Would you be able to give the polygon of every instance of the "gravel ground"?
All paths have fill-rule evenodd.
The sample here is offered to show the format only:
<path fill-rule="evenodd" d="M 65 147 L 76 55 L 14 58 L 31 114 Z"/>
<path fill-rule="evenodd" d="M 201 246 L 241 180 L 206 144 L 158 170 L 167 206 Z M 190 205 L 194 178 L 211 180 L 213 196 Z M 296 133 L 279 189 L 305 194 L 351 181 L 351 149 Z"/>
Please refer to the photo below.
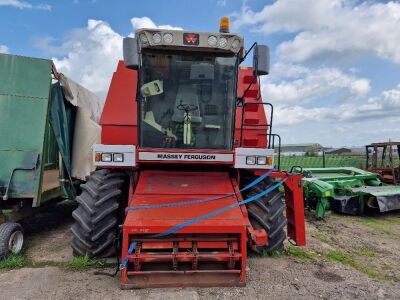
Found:
<path fill-rule="evenodd" d="M 0 270 L 0 299 L 175 299 L 295 299 L 400 299 L 400 213 L 360 217 L 331 215 L 324 221 L 307 221 L 308 246 L 304 248 L 289 247 L 288 254 L 275 257 L 249 257 L 248 262 L 247 286 L 243 288 L 217 288 L 149 289 L 124 291 L 119 289 L 119 279 L 95 274 L 95 268 L 76 271 L 57 266 L 57 263 L 71 261 L 72 255 L 69 245 L 70 236 L 69 227 L 72 222 L 70 216 L 73 206 L 62 204 L 41 213 L 26 224 L 29 236 L 25 253 L 31 262 L 29 267 L 11 270 Z M 51 211 L 56 211 L 53 217 Z M 36 267 L 31 266 L 36 263 Z"/>

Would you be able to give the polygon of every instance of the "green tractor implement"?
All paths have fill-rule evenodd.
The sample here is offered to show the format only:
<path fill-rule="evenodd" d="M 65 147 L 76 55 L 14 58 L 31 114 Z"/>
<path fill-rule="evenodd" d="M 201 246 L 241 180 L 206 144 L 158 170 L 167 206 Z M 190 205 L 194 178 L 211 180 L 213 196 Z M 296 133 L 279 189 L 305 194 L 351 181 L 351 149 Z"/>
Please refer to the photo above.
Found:
<path fill-rule="evenodd" d="M 305 202 L 308 208 L 314 210 L 317 218 L 324 218 L 327 213 L 331 210 L 340 213 L 354 215 L 362 214 L 367 210 L 376 210 L 380 212 L 385 212 L 400 209 L 400 186 L 389 185 L 382 182 L 377 174 L 351 167 L 343 167 L 341 168 L 308 168 L 302 169 Z"/>
<path fill-rule="evenodd" d="M 90 145 L 99 139 L 99 127 L 96 123 L 96 115 L 100 115 L 102 105 L 90 92 L 57 72 L 51 60 L 0 54 L 0 244 L 0 258 L 12 254 L 19 253 L 23 247 L 24 239 L 23 229 L 18 222 L 30 215 L 39 207 L 53 200 L 75 197 L 75 183 L 85 179 L 92 168 L 90 154 L 84 156 L 78 149 L 74 149 L 74 143 L 79 142 L 90 153 Z"/>

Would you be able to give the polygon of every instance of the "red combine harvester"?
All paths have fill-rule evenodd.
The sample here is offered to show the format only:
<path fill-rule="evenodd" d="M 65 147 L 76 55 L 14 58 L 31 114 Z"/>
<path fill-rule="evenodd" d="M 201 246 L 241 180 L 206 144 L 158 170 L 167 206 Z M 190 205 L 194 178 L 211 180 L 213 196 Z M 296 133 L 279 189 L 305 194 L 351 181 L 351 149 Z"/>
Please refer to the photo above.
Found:
<path fill-rule="evenodd" d="M 122 239 L 121 260 L 121 288 L 181 286 L 245 286 L 247 251 L 271 253 L 282 248 L 287 235 L 298 246 L 305 245 L 305 227 L 301 175 L 282 172 L 274 168 L 275 164 L 274 139 L 280 137 L 272 133 L 272 105 L 261 100 L 259 76 L 269 73 L 269 51 L 267 46 L 253 44 L 253 68 L 238 66 L 246 57 L 242 36 L 229 33 L 225 18 L 218 33 L 191 32 L 155 29 L 142 29 L 137 31 L 134 38 L 124 38 L 124 61 L 120 61 L 113 76 L 101 119 L 102 131 L 102 143 L 93 147 L 93 157 L 97 169 L 82 187 L 83 193 L 76 198 L 80 206 L 72 213 L 76 223 L 72 226 L 73 238 L 71 244 L 75 255 L 88 255 L 92 257 L 106 257 L 115 254 L 115 242 Z M 271 117 L 267 120 L 264 107 L 270 107 Z"/>

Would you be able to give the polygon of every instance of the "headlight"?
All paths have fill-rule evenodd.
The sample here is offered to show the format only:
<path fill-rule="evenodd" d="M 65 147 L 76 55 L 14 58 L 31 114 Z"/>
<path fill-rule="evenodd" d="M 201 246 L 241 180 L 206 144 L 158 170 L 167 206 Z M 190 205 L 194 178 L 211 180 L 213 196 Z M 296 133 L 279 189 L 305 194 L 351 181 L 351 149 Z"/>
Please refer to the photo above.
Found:
<path fill-rule="evenodd" d="M 154 33 L 152 37 L 154 43 L 157 44 L 161 43 L 161 34 L 159 33 Z"/>
<path fill-rule="evenodd" d="M 124 157 L 123 153 L 114 153 L 113 156 L 113 161 L 116 162 L 122 162 L 124 161 Z"/>
<path fill-rule="evenodd" d="M 112 154 L 110 153 L 102 153 L 101 156 L 101 160 L 104 162 L 111 162 L 112 160 Z"/>
<path fill-rule="evenodd" d="M 256 157 L 254 156 L 247 156 L 246 159 L 246 164 L 249 165 L 255 165 L 256 163 Z"/>
<path fill-rule="evenodd" d="M 171 44 L 173 41 L 173 35 L 170 33 L 165 33 L 163 36 L 163 41 L 168 44 Z"/>
<path fill-rule="evenodd" d="M 257 156 L 257 164 L 260 165 L 266 165 L 267 163 L 267 158 L 263 156 L 259 156 L 258 158 Z"/>
<path fill-rule="evenodd" d="M 212 47 L 216 47 L 217 45 L 217 41 L 218 43 L 217 37 L 213 35 L 212 35 L 210 36 L 209 36 L 207 41 L 208 45 Z"/>
<path fill-rule="evenodd" d="M 239 40 L 235 39 L 232 43 L 232 49 L 236 50 L 239 46 L 240 44 Z"/>
<path fill-rule="evenodd" d="M 223 48 L 227 46 L 227 39 L 223 37 L 222 36 L 219 40 L 218 44 L 220 48 Z"/>
<path fill-rule="evenodd" d="M 140 35 L 140 38 L 141 42 L 145 44 L 148 43 L 148 39 L 146 35 L 144 33 Z"/>

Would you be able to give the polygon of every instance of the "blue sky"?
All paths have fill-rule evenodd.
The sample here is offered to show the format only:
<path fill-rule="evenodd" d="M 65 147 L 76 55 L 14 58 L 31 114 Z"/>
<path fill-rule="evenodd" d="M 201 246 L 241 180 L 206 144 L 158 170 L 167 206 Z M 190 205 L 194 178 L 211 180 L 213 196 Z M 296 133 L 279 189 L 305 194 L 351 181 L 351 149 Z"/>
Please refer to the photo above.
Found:
<path fill-rule="evenodd" d="M 219 18 L 224 15 L 231 16 L 232 30 L 244 35 L 247 48 L 255 41 L 270 45 L 272 55 L 271 74 L 262 79 L 264 101 L 272 102 L 276 109 L 275 130 L 283 136 L 284 143 L 319 142 L 327 146 L 358 145 L 390 139 L 400 141 L 400 22 L 400 5 L 399 1 L 321 0 L 283 0 L 269 1 L 243 0 L 163 1 L 134 1 L 76 0 L 66 1 L 0 0 L 0 52 L 54 59 L 58 69 L 104 98 L 117 61 L 121 56 L 121 39 L 141 27 L 158 27 L 205 31 L 217 31 Z"/>

